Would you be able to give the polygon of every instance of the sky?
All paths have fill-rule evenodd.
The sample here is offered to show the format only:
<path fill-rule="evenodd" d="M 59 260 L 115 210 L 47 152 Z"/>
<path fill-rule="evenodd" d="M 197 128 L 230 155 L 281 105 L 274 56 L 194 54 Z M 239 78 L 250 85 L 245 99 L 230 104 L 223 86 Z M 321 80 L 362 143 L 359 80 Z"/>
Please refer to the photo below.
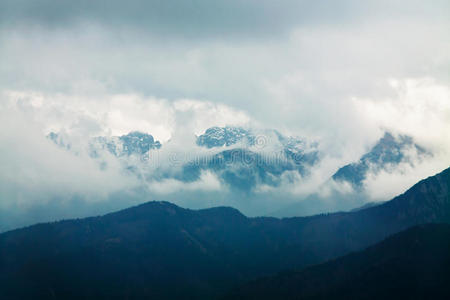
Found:
<path fill-rule="evenodd" d="M 448 1 L 391 0 L 363 1 L 242 0 L 212 1 L 205 0 L 173 1 L 114 0 L 100 1 L 0 0 L 0 160 L 3 166 L 0 172 L 0 206 L 23 211 L 31 204 L 63 202 L 61 194 L 89 195 L 93 199 L 102 199 L 133 185 L 114 168 L 106 175 L 97 171 L 90 161 L 72 157 L 47 144 L 44 136 L 51 131 L 67 133 L 76 139 L 102 135 L 118 135 L 138 130 L 150 133 L 162 142 L 176 141 L 180 148 L 188 148 L 194 134 L 201 134 L 207 127 L 231 125 L 276 129 L 288 135 L 297 135 L 317 140 L 328 158 L 315 177 L 325 178 L 339 166 L 357 159 L 380 138 L 385 130 L 412 136 L 415 140 L 433 150 L 434 160 L 429 164 L 402 174 L 389 174 L 367 183 L 378 198 L 384 199 L 404 190 L 418 179 L 432 175 L 450 165 L 450 6 Z M 203 194 L 205 186 L 217 187 L 217 182 L 206 173 L 204 185 L 185 187 Z"/>

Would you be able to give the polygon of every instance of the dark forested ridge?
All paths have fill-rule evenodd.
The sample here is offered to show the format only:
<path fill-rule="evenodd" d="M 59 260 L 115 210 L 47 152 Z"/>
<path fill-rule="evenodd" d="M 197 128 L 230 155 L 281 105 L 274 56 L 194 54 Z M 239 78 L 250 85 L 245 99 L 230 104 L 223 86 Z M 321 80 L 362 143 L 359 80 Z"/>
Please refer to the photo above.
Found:
<path fill-rule="evenodd" d="M 423 223 L 450 223 L 450 168 L 439 174 L 428 178 L 415 185 L 405 193 L 381 205 L 353 212 L 338 213 L 308 217 L 279 219 L 273 218 L 247 218 L 235 209 L 222 207 L 200 210 L 184 209 L 167 202 L 151 202 L 104 216 L 42 224 L 8 232 L 0 235 L 0 299 L 7 299 L 93 299 L 106 298 L 110 299 L 172 298 L 194 299 L 219 297 L 229 289 L 247 280 L 275 273 L 285 269 L 299 268 L 323 262 L 354 251 L 360 250 L 406 228 Z"/>
<path fill-rule="evenodd" d="M 226 298 L 231 299 L 394 299 L 450 299 L 450 224 L 427 224 L 416 226 L 396 234 L 373 246 L 363 251 L 353 253 L 329 262 L 304 269 L 297 272 L 284 272 L 272 277 L 263 278 L 246 284 L 230 293 Z"/>

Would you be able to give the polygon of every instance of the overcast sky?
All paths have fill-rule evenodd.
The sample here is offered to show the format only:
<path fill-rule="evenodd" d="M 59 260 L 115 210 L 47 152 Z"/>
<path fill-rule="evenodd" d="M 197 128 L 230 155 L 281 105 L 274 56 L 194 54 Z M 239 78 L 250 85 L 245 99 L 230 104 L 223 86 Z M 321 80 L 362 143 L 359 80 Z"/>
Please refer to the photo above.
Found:
<path fill-rule="evenodd" d="M 212 1 L 208 0 L 157 0 L 102 1 L 0 0 L 0 131 L 1 154 L 11 160 L 18 159 L 16 148 L 38 148 L 29 137 L 30 133 L 44 135 L 50 131 L 64 131 L 76 136 L 119 135 L 136 129 L 150 133 L 164 143 L 179 132 L 199 134 L 209 126 L 238 125 L 273 128 L 289 134 L 304 136 L 319 140 L 322 149 L 333 157 L 347 163 L 357 158 L 387 130 L 410 135 L 439 154 L 441 164 L 435 163 L 429 173 L 449 165 L 450 147 L 450 2 L 445 0 L 422 1 L 416 0 L 345 0 L 341 1 L 245 0 Z"/>
<path fill-rule="evenodd" d="M 347 102 L 351 97 L 378 99 L 396 96 L 397 92 L 388 82 L 392 79 L 400 80 L 430 78 L 440 85 L 448 87 L 449 77 L 449 24 L 450 5 L 448 1 L 357 1 L 245 0 L 217 1 L 201 0 L 181 1 L 101 1 L 1 0 L 0 5 L 0 89 L 91 98 L 121 94 L 136 94 L 143 98 L 161 98 L 171 102 L 184 98 L 224 104 L 243 111 L 256 121 L 293 130 L 322 130 L 328 123 L 357 120 Z"/>

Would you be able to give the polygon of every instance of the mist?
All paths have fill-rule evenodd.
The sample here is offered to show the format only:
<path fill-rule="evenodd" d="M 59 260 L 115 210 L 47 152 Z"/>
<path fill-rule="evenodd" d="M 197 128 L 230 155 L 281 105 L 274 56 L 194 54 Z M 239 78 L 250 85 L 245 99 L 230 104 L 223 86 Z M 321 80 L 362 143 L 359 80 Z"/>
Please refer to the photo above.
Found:
<path fill-rule="evenodd" d="M 132 1 L 126 5 L 119 1 L 74 4 L 66 1 L 56 4 L 41 0 L 32 2 L 0 0 L 0 230 L 46 221 L 99 214 L 151 200 L 167 200 L 189 208 L 199 208 L 223 205 L 236 207 L 248 215 L 282 215 L 293 205 L 299 205 L 298 215 L 350 209 L 370 201 L 385 201 L 403 192 L 419 180 L 447 168 L 450 161 L 450 96 L 449 81 L 450 51 L 448 1 L 369 1 L 317 2 L 293 1 L 229 1 L 214 4 L 209 1 L 184 2 Z M 308 177 L 288 170 L 277 179 L 277 186 L 258 183 L 248 192 L 236 190 L 213 171 L 202 170 L 198 180 L 187 182 L 176 178 L 185 163 L 214 156 L 224 150 L 239 149 L 241 144 L 215 149 L 207 149 L 196 144 L 196 137 L 212 126 L 234 126 L 253 129 L 265 137 L 263 147 L 249 149 L 266 157 L 275 157 L 280 148 L 266 132 L 276 130 L 286 136 L 297 137 L 316 145 L 321 161 L 307 170 Z M 340 167 L 357 161 L 375 145 L 385 132 L 408 136 L 433 155 L 424 158 L 410 152 L 408 160 L 388 170 L 370 171 L 363 184 L 364 192 L 355 191 L 353 187 L 329 179 Z M 149 161 L 141 162 L 139 158 L 119 159 L 105 151 L 96 159 L 88 154 L 89 140 L 99 136 L 109 137 L 124 135 L 134 130 L 150 134 L 163 145 L 161 149 L 149 151 Z M 56 145 L 45 136 L 54 131 L 71 143 L 70 151 Z M 138 170 L 133 173 L 125 168 L 131 164 Z"/>

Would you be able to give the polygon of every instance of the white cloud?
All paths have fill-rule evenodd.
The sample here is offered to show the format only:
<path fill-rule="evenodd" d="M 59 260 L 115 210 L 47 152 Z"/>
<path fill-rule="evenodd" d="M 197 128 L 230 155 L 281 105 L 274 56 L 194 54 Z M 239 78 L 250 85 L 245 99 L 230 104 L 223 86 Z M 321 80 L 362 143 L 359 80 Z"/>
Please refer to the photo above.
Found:
<path fill-rule="evenodd" d="M 432 78 L 391 79 L 390 83 L 395 94 L 393 96 L 379 99 L 369 98 L 354 98 L 353 103 L 359 113 L 369 122 L 381 127 L 393 130 L 399 133 L 406 134 L 414 137 L 417 142 L 429 148 L 435 153 L 446 153 L 447 162 L 443 161 L 444 166 L 450 159 L 450 91 L 449 87 L 438 82 Z"/>
<path fill-rule="evenodd" d="M 375 174 L 373 173 L 368 173 L 368 178 L 363 182 L 368 196 L 368 201 L 387 201 L 404 192 L 421 180 L 441 172 L 444 169 L 449 167 L 449 162 L 448 158 L 439 155 L 431 159 L 420 162 L 416 162 L 413 167 L 409 163 L 404 163 L 392 170 L 388 171 L 383 170 Z"/>
<path fill-rule="evenodd" d="M 91 201 L 100 201 L 106 199 L 110 194 L 127 188 L 131 188 L 137 184 L 136 180 L 131 177 L 123 176 L 121 167 L 112 160 L 106 170 L 101 170 L 96 162 L 89 158 L 81 155 L 75 155 L 58 147 L 46 138 L 42 133 L 40 124 L 28 119 L 27 115 L 18 110 L 10 109 L 1 109 L 0 114 L 3 125 L 0 129 L 0 160 L 2 168 L 0 174 L 1 197 L 0 208 L 17 207 L 25 208 L 38 204 L 46 203 L 56 197 L 62 202 L 69 200 L 75 196 L 85 197 Z"/>
<path fill-rule="evenodd" d="M 1 151 L 6 159 L 0 177 L 13 203 L 41 193 L 40 199 L 66 191 L 75 194 L 104 195 L 136 184 L 113 167 L 106 173 L 96 169 L 96 163 L 81 157 L 74 157 L 49 145 L 43 136 L 50 131 L 62 132 L 82 146 L 90 136 L 119 135 L 135 130 L 148 132 L 165 144 L 156 164 L 145 167 L 150 173 L 158 166 L 167 169 L 174 168 L 174 158 L 180 162 L 212 152 L 195 146 L 195 136 L 210 126 L 238 125 L 277 129 L 288 134 L 304 136 L 317 141 L 325 156 L 308 179 L 286 174 L 281 188 L 259 187 L 258 196 L 265 200 L 250 199 L 242 205 L 247 211 L 267 211 L 277 205 L 277 193 L 283 192 L 287 202 L 296 201 L 320 187 L 323 195 L 330 192 L 322 185 L 338 167 L 356 160 L 378 140 L 386 129 L 410 135 L 420 144 L 431 149 L 435 155 L 431 162 L 403 168 L 400 173 L 374 175 L 365 183 L 376 199 L 383 199 L 405 188 L 419 177 L 448 166 L 450 147 L 450 97 L 449 89 L 450 43 L 448 31 L 447 0 L 430 3 L 419 1 L 354 1 L 319 3 L 303 9 L 304 1 L 281 1 L 275 5 L 266 1 L 254 1 L 236 16 L 234 8 L 243 6 L 240 1 L 221 3 L 221 14 L 198 14 L 210 10 L 210 2 L 198 2 L 198 10 L 182 9 L 184 18 L 172 10 L 158 23 L 140 13 L 137 5 L 127 7 L 134 17 L 124 14 L 121 2 L 114 2 L 106 11 L 93 3 L 90 11 L 76 10 L 62 4 L 48 12 L 46 0 L 40 8 L 24 15 L 22 6 L 8 3 L 0 22 L 0 102 Z M 222 192 L 214 178 L 204 174 L 201 182 L 186 185 L 170 180 L 152 188 L 171 199 L 186 196 L 184 204 L 199 207 L 209 197 L 215 197 L 224 204 L 240 204 L 241 196 Z M 166 4 L 148 2 L 161 14 Z M 50 23 L 47 17 L 60 12 Z M 196 190 L 203 195 L 196 202 Z M 384 185 L 386 193 L 377 193 Z M 177 192 L 167 194 L 172 188 Z"/>
<path fill-rule="evenodd" d="M 4 91 L 2 101 L 4 107 L 18 109 L 29 118 L 39 123 L 45 132 L 54 131 L 64 131 L 74 136 L 90 137 L 100 135 L 122 135 L 136 130 L 152 134 L 157 139 L 166 142 L 177 132 L 188 129 L 192 135 L 202 133 L 205 129 L 215 125 L 221 126 L 230 125 L 244 125 L 250 122 L 250 118 L 243 112 L 223 104 L 191 99 L 181 99 L 172 101 L 134 94 L 99 94 L 94 96 L 54 93 L 45 93 L 34 91 L 10 91 Z"/>
<path fill-rule="evenodd" d="M 215 174 L 210 171 L 202 171 L 199 180 L 192 182 L 184 182 L 174 179 L 164 179 L 160 181 L 152 181 L 147 184 L 147 187 L 151 193 L 158 194 L 163 198 L 166 194 L 170 194 L 177 193 L 187 191 L 204 191 L 208 192 L 216 191 L 220 191 L 227 188 L 222 186 L 219 180 Z"/>

